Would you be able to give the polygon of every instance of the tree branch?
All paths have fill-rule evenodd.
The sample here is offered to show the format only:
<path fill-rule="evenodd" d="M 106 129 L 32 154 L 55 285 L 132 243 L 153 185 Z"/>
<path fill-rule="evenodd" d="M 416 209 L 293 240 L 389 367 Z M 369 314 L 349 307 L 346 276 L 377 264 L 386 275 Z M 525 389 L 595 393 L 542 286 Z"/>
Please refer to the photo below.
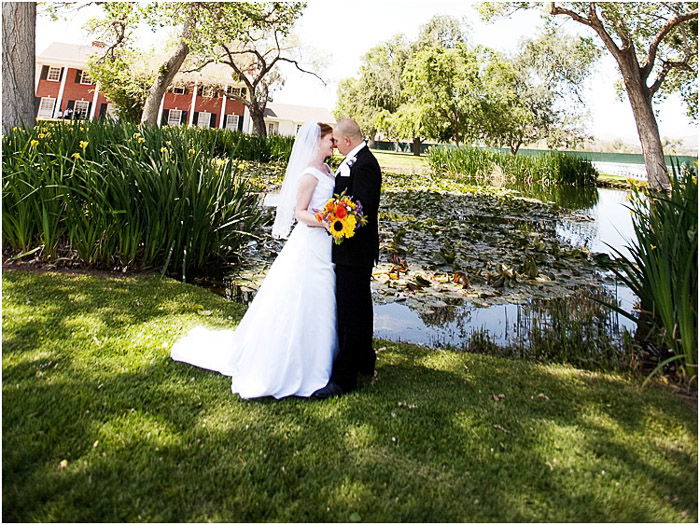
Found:
<path fill-rule="evenodd" d="M 593 27 L 592 23 L 589 19 L 582 17 L 577 13 L 568 9 L 556 6 L 555 2 L 549 2 L 549 10 L 551 15 L 558 15 L 562 14 L 568 16 L 574 20 L 580 23 L 588 26 Z"/>
<path fill-rule="evenodd" d="M 698 9 L 677 16 L 667 21 L 667 22 L 656 35 L 649 48 L 645 65 L 641 69 L 643 81 L 647 79 L 653 69 L 656 58 L 658 47 L 667 34 L 676 26 L 685 21 L 698 17 Z"/>
<path fill-rule="evenodd" d="M 324 86 L 328 85 L 326 83 L 320 76 L 313 72 L 303 69 L 296 60 L 295 60 L 282 57 L 278 60 L 294 64 L 296 68 L 297 69 L 302 72 L 314 76 L 320 80 Z"/>
<path fill-rule="evenodd" d="M 557 6 L 554 2 L 550 2 L 550 15 L 566 15 L 574 20 L 595 30 L 601 38 L 606 46 L 616 58 L 620 51 L 615 43 L 605 29 L 602 23 L 596 13 L 596 6 L 595 2 L 589 3 L 589 18 L 586 18 L 571 10 Z"/>
<path fill-rule="evenodd" d="M 689 63 L 692 57 L 691 55 L 686 55 L 683 61 L 663 61 L 663 67 L 655 81 L 649 89 L 650 96 L 653 96 L 659 89 L 670 71 L 675 68 L 678 69 L 684 69 L 693 72 L 694 70 Z"/>

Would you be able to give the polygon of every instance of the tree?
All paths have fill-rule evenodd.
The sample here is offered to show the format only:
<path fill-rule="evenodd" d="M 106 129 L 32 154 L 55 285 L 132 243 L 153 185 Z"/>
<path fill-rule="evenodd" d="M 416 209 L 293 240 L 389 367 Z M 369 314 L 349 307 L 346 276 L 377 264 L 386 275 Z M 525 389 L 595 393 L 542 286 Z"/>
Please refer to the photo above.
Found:
<path fill-rule="evenodd" d="M 247 38 L 253 30 L 274 30 L 285 36 L 304 8 L 305 3 L 265 2 L 158 2 L 152 3 L 120 2 L 94 2 L 103 7 L 103 16 L 88 22 L 88 28 L 95 34 L 111 42 L 104 57 L 100 57 L 100 62 L 120 62 L 118 55 L 120 49 L 127 48 L 133 39 L 134 29 L 144 22 L 154 29 L 168 27 L 176 28 L 178 35 L 170 53 L 154 74 L 144 102 L 141 123 L 156 126 L 161 99 L 190 54 L 196 54 L 201 67 L 211 62 L 216 53 L 216 46 L 222 42 L 231 43 Z M 65 10 L 65 4 L 61 4 L 52 11 Z M 83 7 L 92 3 L 88 2 L 81 5 Z"/>
<path fill-rule="evenodd" d="M 264 137 L 268 134 L 263 120 L 267 103 L 271 100 L 270 94 L 284 83 L 280 68 L 281 64 L 291 64 L 299 71 L 317 77 L 325 86 L 325 81 L 318 75 L 302 66 L 302 59 L 298 39 L 287 36 L 290 26 L 285 27 L 275 27 L 267 31 L 256 28 L 245 32 L 244 38 L 237 42 L 227 43 L 219 41 L 220 56 L 214 60 L 228 65 L 232 70 L 232 76 L 246 85 L 248 97 L 234 95 L 230 97 L 244 103 L 249 111 L 255 133 Z"/>
<path fill-rule="evenodd" d="M 2 125 L 4 134 L 12 127 L 17 125 L 34 126 L 37 109 L 35 95 L 35 46 L 36 24 L 36 2 L 2 2 Z"/>
<path fill-rule="evenodd" d="M 396 35 L 386 42 L 375 46 L 363 57 L 358 78 L 348 78 L 340 82 L 338 90 L 338 102 L 334 112 L 337 118 L 347 116 L 355 119 L 371 140 L 378 131 L 396 138 L 413 141 L 413 153 L 420 156 L 420 148 L 424 135 L 423 130 L 427 124 L 427 114 L 421 108 L 409 106 L 404 88 L 404 71 L 410 59 L 421 51 L 434 46 L 453 48 L 459 43 L 466 43 L 465 26 L 453 17 L 447 16 L 435 16 L 422 26 L 418 38 L 409 44 L 403 34 Z M 417 134 L 408 136 L 412 131 Z"/>
<path fill-rule="evenodd" d="M 482 48 L 480 62 L 486 66 L 483 75 L 484 88 L 487 93 L 488 105 L 482 126 L 485 142 L 492 146 L 507 146 L 514 155 L 522 145 L 545 139 L 549 148 L 565 146 L 569 147 L 586 139 L 582 121 L 585 110 L 582 94 L 584 82 L 600 52 L 591 39 L 569 37 L 557 34 L 550 28 L 537 38 L 524 42 L 519 53 L 511 57 Z"/>
<path fill-rule="evenodd" d="M 337 118 L 349 117 L 355 119 L 368 138 L 373 141 L 378 129 L 385 126 L 379 114 L 396 112 L 403 99 L 401 77 L 410 52 L 408 45 L 402 35 L 397 35 L 386 42 L 373 47 L 363 56 L 358 79 L 350 77 L 341 81 L 338 88 L 338 101 L 334 113 Z"/>
<path fill-rule="evenodd" d="M 485 95 L 482 85 L 477 57 L 464 43 L 460 42 L 452 48 L 447 48 L 436 45 L 424 49 L 412 57 L 407 64 L 403 74 L 404 90 L 406 97 L 405 105 L 415 106 L 413 108 L 403 107 L 397 112 L 398 118 L 409 117 L 415 124 L 420 122 L 422 134 L 428 138 L 440 141 L 453 141 L 458 145 L 481 137 L 482 131 L 478 123 L 483 122 L 481 114 L 486 103 Z M 397 121 L 394 127 L 399 128 L 406 127 Z"/>
<path fill-rule="evenodd" d="M 119 48 L 109 55 L 100 59 L 92 58 L 88 59 L 88 72 L 92 80 L 99 84 L 102 92 L 107 99 L 114 103 L 119 118 L 125 120 L 136 123 L 140 122 L 144 111 L 144 106 L 155 76 L 144 56 L 144 52 L 126 48 Z"/>
<path fill-rule="evenodd" d="M 653 105 L 653 97 L 662 97 L 673 91 L 679 91 L 690 108 L 697 108 L 697 55 L 698 31 L 697 26 L 698 12 L 696 3 L 657 2 L 653 3 L 592 2 L 588 3 L 579 2 L 563 3 L 549 2 L 548 13 L 553 16 L 564 16 L 593 30 L 616 61 L 620 70 L 627 95 L 631 105 L 637 127 L 650 185 L 656 189 L 669 188 L 669 179 L 663 155 L 663 150 Z M 534 4 L 520 2 L 516 3 L 481 4 L 480 11 L 486 19 L 502 16 L 513 9 L 531 8 Z"/>
<path fill-rule="evenodd" d="M 220 49 L 223 45 L 238 46 L 247 39 L 259 36 L 260 31 L 274 32 L 275 37 L 286 36 L 306 5 L 302 3 L 264 2 L 255 3 L 241 2 L 191 2 L 187 3 L 166 4 L 167 11 L 153 11 L 149 12 L 151 23 L 162 21 L 164 15 L 181 24 L 181 32 L 175 49 L 166 62 L 159 69 L 145 103 L 142 124 L 155 124 L 161 99 L 190 52 L 197 54 L 200 63 L 199 68 L 216 60 L 211 59 L 217 54 L 221 56 Z M 259 131 L 258 124 L 254 118 L 255 129 Z M 255 96 L 256 91 L 252 89 L 250 95 Z M 245 103 L 251 108 L 246 99 L 240 99 Z M 262 123 L 262 134 L 266 132 Z"/>

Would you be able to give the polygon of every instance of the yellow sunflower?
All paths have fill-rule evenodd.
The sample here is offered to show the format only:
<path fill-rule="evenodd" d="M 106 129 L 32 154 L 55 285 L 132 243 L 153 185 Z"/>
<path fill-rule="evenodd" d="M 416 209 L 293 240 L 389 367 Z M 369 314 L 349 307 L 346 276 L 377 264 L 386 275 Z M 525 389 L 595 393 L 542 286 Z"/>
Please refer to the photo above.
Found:
<path fill-rule="evenodd" d="M 335 219 L 330 222 L 330 227 L 329 229 L 332 236 L 337 240 L 343 237 L 345 232 L 345 228 L 344 221 L 340 219 Z"/>

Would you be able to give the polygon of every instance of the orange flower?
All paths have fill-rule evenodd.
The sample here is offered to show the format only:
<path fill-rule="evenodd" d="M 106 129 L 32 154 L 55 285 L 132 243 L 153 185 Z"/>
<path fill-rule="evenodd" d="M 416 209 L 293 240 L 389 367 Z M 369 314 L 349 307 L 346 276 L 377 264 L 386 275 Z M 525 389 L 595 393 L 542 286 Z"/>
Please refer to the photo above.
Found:
<path fill-rule="evenodd" d="M 344 205 L 339 205 L 336 210 L 336 214 L 337 218 L 342 219 L 346 217 L 347 215 L 347 211 Z"/>

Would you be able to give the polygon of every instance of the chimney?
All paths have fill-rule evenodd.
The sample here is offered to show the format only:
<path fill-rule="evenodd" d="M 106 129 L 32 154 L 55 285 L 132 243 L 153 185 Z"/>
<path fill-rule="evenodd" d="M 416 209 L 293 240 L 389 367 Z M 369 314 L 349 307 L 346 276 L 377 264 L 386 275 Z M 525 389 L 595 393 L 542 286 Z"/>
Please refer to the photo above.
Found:
<path fill-rule="evenodd" d="M 91 47 L 105 48 L 106 46 L 107 45 L 103 42 L 99 41 L 93 41 L 91 45 L 93 46 Z"/>

